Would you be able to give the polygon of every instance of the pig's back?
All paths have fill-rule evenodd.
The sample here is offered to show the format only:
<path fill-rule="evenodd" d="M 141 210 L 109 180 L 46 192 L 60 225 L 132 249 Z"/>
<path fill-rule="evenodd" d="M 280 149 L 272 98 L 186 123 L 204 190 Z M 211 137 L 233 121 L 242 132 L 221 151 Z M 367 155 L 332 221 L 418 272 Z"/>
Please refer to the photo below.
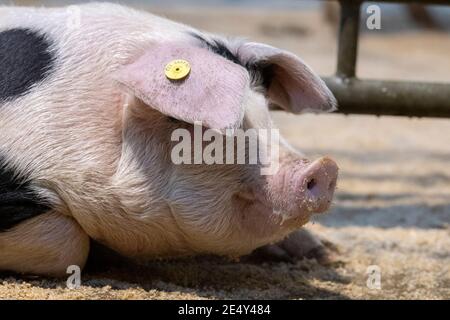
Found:
<path fill-rule="evenodd" d="M 0 7 L 0 36 L 11 40 L 8 46 L 1 45 L 4 50 L 0 68 L 9 68 L 1 80 L 15 85 L 4 89 L 0 98 L 0 154 L 15 166 L 20 173 L 35 181 L 43 181 L 64 193 L 75 189 L 81 194 L 106 185 L 116 169 L 121 153 L 121 137 L 123 94 L 114 80 L 114 73 L 132 58 L 138 55 L 155 40 L 171 37 L 174 41 L 185 36 L 183 31 L 185 27 L 148 14 L 111 4 L 88 4 L 69 8 L 47 9 Z M 13 65 L 19 66 L 11 71 Z"/>

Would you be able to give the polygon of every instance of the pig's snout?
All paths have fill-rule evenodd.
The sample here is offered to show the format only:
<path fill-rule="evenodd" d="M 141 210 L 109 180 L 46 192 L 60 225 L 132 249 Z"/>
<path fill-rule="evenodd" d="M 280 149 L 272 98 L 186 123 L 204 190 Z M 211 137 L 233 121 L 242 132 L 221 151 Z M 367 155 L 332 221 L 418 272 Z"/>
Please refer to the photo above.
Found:
<path fill-rule="evenodd" d="M 296 201 L 301 210 L 304 209 L 312 213 L 322 213 L 328 209 L 332 201 L 337 180 L 338 172 L 338 167 L 334 161 L 328 158 L 321 158 L 306 167 L 303 172 L 299 175 L 297 183 L 297 190 L 293 191 L 296 196 Z"/>
<path fill-rule="evenodd" d="M 268 185 L 269 189 L 268 205 L 273 207 L 275 211 L 282 214 L 283 220 L 296 219 L 308 219 L 313 213 L 321 213 L 328 210 L 332 201 L 336 184 L 338 173 L 338 167 L 334 161 L 326 157 L 317 160 L 311 163 L 304 160 L 291 162 L 287 162 L 280 168 L 281 170 L 270 180 Z"/>

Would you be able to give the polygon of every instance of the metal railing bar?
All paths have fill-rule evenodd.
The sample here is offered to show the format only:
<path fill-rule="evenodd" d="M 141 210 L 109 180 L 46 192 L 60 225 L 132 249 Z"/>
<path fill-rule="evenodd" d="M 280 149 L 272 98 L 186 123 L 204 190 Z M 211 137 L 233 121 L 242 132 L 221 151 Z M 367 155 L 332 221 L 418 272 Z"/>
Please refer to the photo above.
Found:
<path fill-rule="evenodd" d="M 377 80 L 361 80 L 354 78 L 349 78 L 345 79 L 338 77 L 332 77 L 323 79 L 335 95 L 339 103 L 339 112 L 346 114 L 365 114 L 406 116 L 415 117 L 445 117 L 450 118 L 450 87 L 448 84 L 434 83 L 412 82 Z"/>

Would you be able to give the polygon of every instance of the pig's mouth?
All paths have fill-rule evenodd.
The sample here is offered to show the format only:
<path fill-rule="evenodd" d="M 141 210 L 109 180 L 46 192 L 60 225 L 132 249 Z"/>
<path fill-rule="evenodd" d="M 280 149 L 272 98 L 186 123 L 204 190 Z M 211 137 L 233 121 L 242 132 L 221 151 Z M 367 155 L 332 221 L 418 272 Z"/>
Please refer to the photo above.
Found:
<path fill-rule="evenodd" d="M 265 227 L 264 229 L 268 228 L 274 231 L 283 228 L 299 228 L 308 222 L 312 215 L 317 214 L 321 214 L 327 211 L 330 207 L 331 201 L 325 206 L 319 206 L 310 201 L 305 200 L 303 204 L 293 208 L 275 206 L 265 199 L 248 193 L 244 193 L 236 195 L 236 199 L 240 204 L 240 212 L 244 225 Z"/>
<path fill-rule="evenodd" d="M 258 237 L 263 238 L 271 237 L 276 235 L 280 235 L 280 231 L 285 230 L 286 233 L 299 228 L 308 222 L 311 216 L 311 214 L 307 212 L 301 212 L 294 214 L 286 210 L 278 209 L 266 201 L 258 199 L 253 194 L 243 193 L 235 196 L 235 203 L 237 203 L 237 209 L 236 216 L 239 217 L 239 224 L 243 229 L 244 232 L 249 232 Z"/>

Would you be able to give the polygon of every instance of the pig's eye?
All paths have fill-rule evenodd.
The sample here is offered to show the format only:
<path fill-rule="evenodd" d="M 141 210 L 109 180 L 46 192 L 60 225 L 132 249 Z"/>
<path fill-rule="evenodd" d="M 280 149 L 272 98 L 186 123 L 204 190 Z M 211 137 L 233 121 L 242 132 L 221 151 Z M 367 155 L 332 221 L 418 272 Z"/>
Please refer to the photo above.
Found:
<path fill-rule="evenodd" d="M 168 116 L 167 119 L 171 124 L 175 124 L 179 125 L 183 123 L 182 121 L 172 117 Z"/>

